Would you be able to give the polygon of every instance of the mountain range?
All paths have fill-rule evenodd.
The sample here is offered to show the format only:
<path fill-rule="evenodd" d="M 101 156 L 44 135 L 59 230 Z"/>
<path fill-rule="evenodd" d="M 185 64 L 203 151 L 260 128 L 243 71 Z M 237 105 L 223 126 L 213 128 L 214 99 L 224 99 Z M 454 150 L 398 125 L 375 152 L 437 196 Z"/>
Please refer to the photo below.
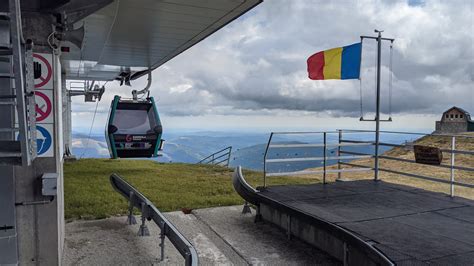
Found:
<path fill-rule="evenodd" d="M 151 159 L 161 162 L 172 162 L 195 163 L 214 152 L 232 145 L 232 152 L 229 166 L 234 167 L 240 165 L 244 168 L 263 171 L 263 159 L 269 135 L 261 133 L 212 132 L 196 132 L 194 133 L 169 133 L 164 136 L 165 142 L 162 156 Z M 88 136 L 84 134 L 77 133 L 73 135 L 73 145 L 72 150 L 74 155 L 79 158 L 106 158 L 110 155 L 103 135 L 96 135 Z M 311 157 L 323 157 L 323 147 L 300 148 L 287 147 L 283 148 L 270 148 L 266 159 L 277 159 Z M 295 171 L 322 166 L 322 161 L 305 161 L 301 162 L 279 162 L 267 163 L 267 172 L 280 172 Z M 322 135 L 309 134 L 300 136 L 290 135 L 275 135 L 272 139 L 272 144 L 293 144 L 322 143 Z M 342 148 L 344 150 L 369 154 L 373 154 L 374 150 L 373 146 L 353 146 Z M 401 143 L 412 140 L 414 137 L 399 136 L 381 137 L 382 141 L 394 143 Z M 349 139 L 360 140 L 373 138 L 373 134 L 364 133 Z M 327 149 L 327 157 L 335 156 L 337 148 L 333 147 Z M 327 136 L 328 143 L 337 143 L 337 134 Z M 388 147 L 380 146 L 380 152 L 388 151 Z M 335 164 L 338 160 L 328 160 L 327 165 Z"/>

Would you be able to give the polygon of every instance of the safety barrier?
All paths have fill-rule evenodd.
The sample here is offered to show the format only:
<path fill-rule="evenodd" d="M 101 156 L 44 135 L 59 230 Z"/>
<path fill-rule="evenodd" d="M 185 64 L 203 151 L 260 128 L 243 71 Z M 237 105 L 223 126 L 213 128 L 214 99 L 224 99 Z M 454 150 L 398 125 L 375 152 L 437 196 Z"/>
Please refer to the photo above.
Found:
<path fill-rule="evenodd" d="M 138 233 L 142 236 L 149 235 L 148 229 L 145 223 L 146 220 L 153 220 L 161 230 L 160 234 L 161 260 L 164 260 L 165 237 L 167 237 L 169 240 L 183 257 L 185 260 L 185 265 L 198 265 L 198 256 L 196 251 L 187 239 L 176 229 L 172 223 L 168 221 L 158 209 L 143 195 L 136 189 L 116 174 L 112 174 L 110 177 L 110 181 L 114 189 L 122 195 L 129 203 L 129 208 L 128 221 L 130 225 L 136 223 L 135 218 L 133 215 L 133 208 L 138 208 L 141 212 L 142 215 L 141 220 L 141 225 Z"/>
<path fill-rule="evenodd" d="M 450 169 L 450 176 L 449 180 L 410 172 L 406 172 L 395 169 L 383 168 L 379 167 L 379 160 L 383 159 L 406 163 L 417 164 L 416 160 L 396 157 L 378 153 L 372 154 L 361 152 L 350 151 L 343 148 L 353 146 L 371 146 L 376 149 L 379 147 L 398 147 L 407 150 L 413 150 L 414 143 L 410 142 L 401 143 L 393 143 L 381 141 L 377 143 L 371 139 L 351 139 L 350 135 L 365 133 L 375 134 L 375 131 L 365 130 L 336 130 L 338 131 L 306 132 L 271 132 L 265 151 L 263 163 L 263 188 L 267 185 L 266 177 L 317 174 L 323 174 L 323 183 L 326 183 L 326 175 L 330 173 L 338 173 L 338 179 L 342 179 L 342 173 L 358 172 L 365 171 L 369 172 L 373 171 L 375 177 L 377 172 L 384 172 L 441 183 L 450 184 L 450 196 L 455 196 L 455 186 L 460 186 L 470 188 L 474 188 L 474 184 L 456 181 L 455 176 L 456 170 L 470 172 L 474 172 L 474 167 L 470 166 L 457 165 L 455 155 L 474 155 L 474 151 L 456 149 L 456 140 L 460 138 L 466 138 L 474 142 L 474 136 L 458 134 L 432 134 L 394 131 L 380 131 L 381 134 L 404 135 L 410 135 L 416 137 L 429 136 L 450 138 L 451 144 L 450 149 L 440 148 L 441 152 L 450 154 L 450 164 L 442 163 L 438 165 L 429 165 L 438 168 Z M 284 148 L 322 148 L 322 156 L 300 157 L 274 158 L 269 158 L 270 150 Z M 268 172 L 268 165 L 274 163 L 284 163 L 307 162 L 310 161 L 321 161 L 323 166 L 313 170 L 309 170 L 277 172 Z M 320 143 L 275 143 L 274 140 L 276 135 L 314 135 L 315 139 L 320 138 Z M 357 164 L 352 161 L 357 159 L 374 159 L 374 164 L 370 166 Z M 337 169 L 327 169 L 327 162 L 337 160 Z M 328 148 L 335 147 L 335 156 L 328 156 Z M 328 136 L 334 136 L 330 142 Z"/>
<path fill-rule="evenodd" d="M 384 134 L 389 134 L 410 135 L 422 137 L 423 136 L 429 136 L 443 138 L 450 138 L 450 149 L 438 148 L 441 152 L 450 154 L 450 164 L 429 165 L 429 166 L 439 168 L 450 169 L 450 176 L 449 180 L 443 179 L 436 177 L 424 175 L 392 169 L 378 167 L 378 170 L 382 172 L 386 172 L 409 177 L 431 181 L 439 183 L 450 184 L 450 196 L 455 197 L 455 186 L 459 186 L 469 188 L 474 188 L 474 184 L 455 181 L 455 170 L 458 170 L 470 172 L 474 172 L 474 167 L 456 165 L 455 155 L 474 155 L 474 151 L 462 150 L 456 149 L 456 140 L 462 138 L 468 139 L 474 143 L 474 136 L 458 134 L 432 134 L 408 132 L 390 131 L 379 131 Z M 362 142 L 357 140 L 343 139 L 343 133 L 373 133 L 373 131 L 363 130 L 339 130 L 340 134 L 339 143 L 352 143 L 356 144 Z M 403 144 L 399 144 L 386 142 L 379 142 L 380 146 L 404 148 L 406 150 L 412 151 L 415 144 L 408 142 Z M 411 164 L 418 164 L 415 160 L 396 157 L 385 155 L 379 155 L 377 158 Z M 340 154 L 352 155 L 356 154 L 362 156 L 369 154 L 357 153 L 349 151 L 339 150 Z M 360 165 L 344 162 L 340 162 L 339 165 L 342 165 L 356 167 L 362 167 Z"/>
<path fill-rule="evenodd" d="M 232 146 L 229 146 L 210 155 L 199 161 L 198 164 L 204 164 L 219 165 L 228 167 L 229 166 L 232 149 Z"/>
<path fill-rule="evenodd" d="M 327 162 L 330 160 L 336 160 L 340 162 L 343 160 L 348 160 L 368 158 L 372 158 L 372 155 L 358 155 L 342 156 L 339 152 L 334 156 L 327 156 L 329 146 L 330 147 L 336 147 L 339 149 L 343 146 L 366 146 L 373 145 L 373 142 L 349 143 L 341 143 L 343 142 L 336 143 L 328 141 L 328 135 L 333 134 L 340 134 L 340 131 L 328 131 L 324 132 L 271 132 L 264 154 L 263 167 L 263 187 L 267 186 L 266 177 L 275 176 L 300 175 L 315 174 L 323 174 L 323 183 L 326 183 L 326 174 L 329 173 L 355 172 L 368 171 L 372 171 L 373 169 L 369 167 L 352 168 L 344 169 L 338 167 L 338 169 L 327 169 Z M 307 157 L 285 158 L 268 158 L 270 149 L 280 149 L 283 148 L 323 148 L 323 155 L 319 157 Z M 321 170 L 307 170 L 297 171 L 275 172 L 268 172 L 268 164 L 275 163 L 290 162 L 303 162 L 307 161 L 321 161 L 323 165 Z M 322 143 L 313 144 L 315 143 L 272 143 L 276 135 L 314 135 L 322 137 Z"/>

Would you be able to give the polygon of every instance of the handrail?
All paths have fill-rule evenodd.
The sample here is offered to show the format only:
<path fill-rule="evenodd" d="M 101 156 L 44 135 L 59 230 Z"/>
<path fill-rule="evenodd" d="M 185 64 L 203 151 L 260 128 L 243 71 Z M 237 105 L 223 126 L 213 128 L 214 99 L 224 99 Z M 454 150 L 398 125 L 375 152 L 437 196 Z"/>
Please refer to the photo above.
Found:
<path fill-rule="evenodd" d="M 197 266 L 198 264 L 198 256 L 196 250 L 184 236 L 176 229 L 172 223 L 168 221 L 160 211 L 155 207 L 153 203 L 149 200 L 135 188 L 115 173 L 110 176 L 110 181 L 113 188 L 118 192 L 130 203 L 129 214 L 129 218 L 133 215 L 132 212 L 134 207 L 140 209 L 142 213 L 142 224 L 141 228 L 145 227 L 145 220 L 153 220 L 161 230 L 160 236 L 161 242 L 160 246 L 161 248 L 161 260 L 164 261 L 164 240 L 166 236 L 182 256 L 185 260 L 185 265 L 190 266 L 188 265 Z"/>
<path fill-rule="evenodd" d="M 347 172 L 357 172 L 370 170 L 386 172 L 443 183 L 450 184 L 450 194 L 453 198 L 455 185 L 470 188 L 474 188 L 474 184 L 471 184 L 455 181 L 455 170 L 474 172 L 474 167 L 457 165 L 455 159 L 455 154 L 470 155 L 474 155 L 474 151 L 456 149 L 456 138 L 474 138 L 474 136 L 470 136 L 459 134 L 437 134 L 389 131 L 380 131 L 381 133 L 414 135 L 423 136 L 437 136 L 451 137 L 451 148 L 441 148 L 440 151 L 450 154 L 451 159 L 450 164 L 442 163 L 438 165 L 431 165 L 434 167 L 442 168 L 451 170 L 450 179 L 446 180 L 437 177 L 427 176 L 409 172 L 404 172 L 398 169 L 379 168 L 370 166 L 363 166 L 349 163 L 347 160 L 367 158 L 377 158 L 372 154 L 340 149 L 346 146 L 373 146 L 376 142 L 358 139 L 350 139 L 342 137 L 343 133 L 373 133 L 375 131 L 367 130 L 337 130 L 339 131 L 317 132 L 271 132 L 264 155 L 263 188 L 267 184 L 266 177 L 275 176 L 300 175 L 311 174 L 323 174 L 323 183 L 326 183 L 326 173 L 338 173 L 338 179 L 341 179 L 341 174 Z M 273 149 L 290 148 L 316 148 L 319 147 L 323 148 L 323 157 L 301 157 L 293 156 L 282 158 L 269 158 L 269 150 Z M 316 169 L 314 170 L 304 169 L 297 171 L 268 172 L 267 166 L 272 163 L 283 163 L 302 162 L 304 161 L 323 161 L 322 170 Z M 272 143 L 275 136 L 281 134 L 290 134 L 294 135 L 301 134 L 319 134 L 323 137 L 321 143 Z M 388 154 L 379 154 L 378 159 L 398 161 L 405 163 L 417 163 L 416 160 L 389 156 Z M 413 143 L 398 144 L 386 142 L 379 142 L 379 146 L 406 148 L 412 149 Z M 327 143 L 327 134 L 334 134 L 339 133 L 338 143 Z M 327 161 L 337 160 L 338 170 L 331 169 L 327 169 Z M 337 152 L 336 156 L 327 156 L 327 151 L 328 147 L 337 147 Z M 347 166 L 351 166 L 352 168 L 341 169 L 341 165 Z"/>
<path fill-rule="evenodd" d="M 340 131 L 317 131 L 313 132 L 271 132 L 265 149 L 263 163 L 263 187 L 266 187 L 266 177 L 274 176 L 297 175 L 316 174 L 320 173 L 323 174 L 323 183 L 326 183 L 326 173 L 358 172 L 363 171 L 367 171 L 367 167 L 356 169 L 351 168 L 345 169 L 331 170 L 327 169 L 327 162 L 333 160 L 337 160 L 339 165 L 340 160 L 346 160 L 368 158 L 373 158 L 373 156 L 341 156 L 338 152 L 337 156 L 327 156 L 328 147 L 359 146 L 369 146 L 374 144 L 374 142 L 361 141 L 357 141 L 353 143 L 328 143 L 327 138 L 327 134 L 340 134 Z M 268 164 L 274 163 L 293 162 L 303 162 L 306 161 L 321 161 L 323 165 L 323 171 L 310 171 L 306 170 L 302 171 L 280 172 L 274 172 L 268 173 L 267 168 Z M 283 148 L 316 148 L 319 147 L 323 148 L 323 157 L 301 157 L 279 158 L 268 158 L 269 150 Z M 323 144 L 307 143 L 284 143 L 272 144 L 272 141 L 275 135 L 300 135 L 315 134 L 323 136 Z"/>
<path fill-rule="evenodd" d="M 431 133 L 433 134 L 428 133 L 414 132 L 392 131 L 387 131 L 381 130 L 380 133 L 394 134 L 405 135 L 430 135 L 434 136 L 451 137 L 459 137 L 474 138 L 474 136 L 469 135 L 457 134 L 436 133 Z M 370 130 L 364 130 L 346 129 L 342 129 L 340 130 L 346 133 L 373 133 L 376 131 Z"/>
<path fill-rule="evenodd" d="M 219 165 L 224 162 L 226 161 L 225 166 L 229 167 L 230 159 L 232 151 L 232 146 L 228 146 L 228 147 L 222 149 L 216 152 L 215 152 L 201 160 L 196 164 L 206 164 Z M 217 160 L 224 157 L 227 157 L 223 160 L 218 161 Z"/>

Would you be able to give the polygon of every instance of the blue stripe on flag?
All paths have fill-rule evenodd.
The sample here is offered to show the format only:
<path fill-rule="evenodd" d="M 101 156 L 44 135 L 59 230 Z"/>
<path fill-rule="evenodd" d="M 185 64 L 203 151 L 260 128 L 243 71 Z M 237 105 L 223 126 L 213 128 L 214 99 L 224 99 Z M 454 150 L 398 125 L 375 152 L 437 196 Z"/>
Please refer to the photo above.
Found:
<path fill-rule="evenodd" d="M 362 43 L 356 43 L 351 45 L 343 47 L 341 65 L 341 79 L 359 79 L 360 73 L 361 51 L 362 47 Z"/>

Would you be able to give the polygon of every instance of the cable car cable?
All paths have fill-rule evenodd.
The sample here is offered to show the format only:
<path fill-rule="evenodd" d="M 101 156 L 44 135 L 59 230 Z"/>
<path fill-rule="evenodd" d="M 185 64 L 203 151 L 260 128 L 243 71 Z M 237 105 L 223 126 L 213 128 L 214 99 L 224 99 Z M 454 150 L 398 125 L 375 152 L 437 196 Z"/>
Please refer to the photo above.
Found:
<path fill-rule="evenodd" d="M 84 155 L 86 150 L 87 150 L 89 143 L 89 141 L 93 127 L 97 111 L 98 107 L 99 100 L 98 102 L 97 100 L 96 105 L 92 121 L 89 132 L 85 147 L 80 157 L 81 160 Z"/>

